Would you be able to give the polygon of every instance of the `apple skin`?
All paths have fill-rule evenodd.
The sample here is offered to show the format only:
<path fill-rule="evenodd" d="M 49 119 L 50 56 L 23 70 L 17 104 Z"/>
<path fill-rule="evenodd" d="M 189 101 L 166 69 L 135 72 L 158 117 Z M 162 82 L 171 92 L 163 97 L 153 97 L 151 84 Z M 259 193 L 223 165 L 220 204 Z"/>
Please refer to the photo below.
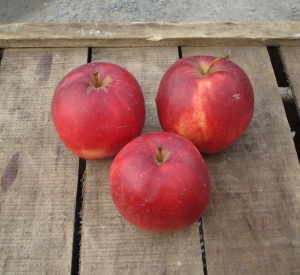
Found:
<path fill-rule="evenodd" d="M 210 154 L 216 153 L 226 148 L 239 139 L 251 122 L 254 110 L 254 95 L 251 83 L 246 73 L 236 64 L 225 57 L 218 60 L 212 56 L 194 56 L 183 58 L 174 63 L 166 72 L 161 81 L 156 98 L 157 111 L 162 130 L 179 134 L 191 140 L 200 151 L 200 152 Z M 205 74 L 214 61 L 218 61 L 211 68 L 208 74 Z"/>
<path fill-rule="evenodd" d="M 60 138 L 67 148 L 80 157 L 84 159 L 103 159 L 115 156 L 123 146 L 141 134 L 145 120 L 145 106 L 143 94 L 140 85 L 132 74 L 125 69 L 115 64 L 104 62 L 95 62 L 82 65 L 72 71 L 65 76 L 58 85 L 53 96 L 51 107 L 52 120 Z M 98 76 L 99 84 L 97 88 L 95 76 Z"/>
<path fill-rule="evenodd" d="M 177 134 L 165 132 L 151 132 L 140 136 L 129 143 L 117 154 L 111 166 L 110 173 L 110 190 L 113 201 L 120 214 L 129 222 L 141 229 L 151 231 L 162 232 L 182 229 L 189 226 L 198 220 L 202 216 L 206 209 L 209 202 L 211 189 L 209 173 L 205 163 L 201 155 L 193 143 Z M 160 163 L 157 161 L 158 155 L 157 145 L 162 145 L 162 156 L 164 161 Z"/>

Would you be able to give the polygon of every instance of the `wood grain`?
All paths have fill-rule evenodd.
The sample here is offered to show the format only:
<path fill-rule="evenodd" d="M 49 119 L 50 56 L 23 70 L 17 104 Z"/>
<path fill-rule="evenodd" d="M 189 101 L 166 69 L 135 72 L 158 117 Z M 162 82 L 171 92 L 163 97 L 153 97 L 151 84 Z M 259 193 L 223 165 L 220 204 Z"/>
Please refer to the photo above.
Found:
<path fill-rule="evenodd" d="M 111 199 L 109 187 L 109 170 L 112 160 L 104 160 L 106 161 L 94 162 L 89 161 L 87 164 L 84 199 L 82 228 L 81 263 L 80 274 L 98 274 L 102 275 L 111 274 L 137 275 L 142 274 L 182 274 L 186 275 L 203 274 L 200 245 L 200 241 L 197 223 L 186 229 L 168 233 L 153 233 L 140 230 L 130 224 L 122 218 L 115 208 Z"/>
<path fill-rule="evenodd" d="M 71 268 L 75 204 L 77 186 L 78 158 L 73 155 L 63 146 L 54 130 L 50 113 L 50 106 L 53 93 L 56 86 L 60 80 L 69 70 L 87 60 L 87 49 L 5 49 L 0 68 L 0 113 L 1 117 L 0 126 L 0 173 L 1 177 L 0 196 L 0 274 L 70 274 Z"/>
<path fill-rule="evenodd" d="M 153 233 L 140 230 L 125 221 L 116 210 L 111 199 L 109 187 L 109 171 L 112 159 L 102 161 L 87 162 L 82 227 L 81 264 L 81 274 L 131 274 L 135 275 L 146 274 L 183 274 L 188 275 L 203 274 L 200 245 L 199 231 L 196 224 L 184 230 L 168 233 Z M 117 63 L 132 72 L 140 83 L 144 93 L 147 107 L 147 118 L 143 132 L 160 130 L 156 113 L 154 101 L 159 82 L 164 72 L 178 57 L 178 48 L 149 48 L 145 49 L 139 48 L 130 49 L 93 49 L 93 61 L 103 60 Z"/>
<path fill-rule="evenodd" d="M 293 96 L 294 101 L 296 105 L 299 117 L 300 117 L 300 47 L 281 47 L 280 51 L 281 53 L 282 58 L 285 70 L 288 77 L 289 83 L 292 90 Z"/>
<path fill-rule="evenodd" d="M 298 160 L 272 68 L 266 47 L 219 47 L 215 48 L 183 48 L 183 56 L 204 54 L 218 56 L 230 55 L 231 59 L 241 66 L 249 76 L 255 92 L 255 111 L 253 119 L 248 129 L 238 142 L 222 152 L 214 155 L 206 155 L 205 157 L 212 179 L 212 193 L 210 205 L 203 218 L 205 247 L 208 269 L 208 274 L 300 274 L 300 226 L 299 222 L 300 208 L 300 173 Z"/>
<path fill-rule="evenodd" d="M 242 45 L 246 46 L 251 45 L 268 45 L 277 46 L 281 45 L 292 46 L 300 46 L 300 22 L 187 22 L 167 23 L 159 22 L 157 23 L 22 23 L 4 24 L 0 25 L 0 47 L 79 47 L 125 47 L 148 46 L 215 46 Z"/>

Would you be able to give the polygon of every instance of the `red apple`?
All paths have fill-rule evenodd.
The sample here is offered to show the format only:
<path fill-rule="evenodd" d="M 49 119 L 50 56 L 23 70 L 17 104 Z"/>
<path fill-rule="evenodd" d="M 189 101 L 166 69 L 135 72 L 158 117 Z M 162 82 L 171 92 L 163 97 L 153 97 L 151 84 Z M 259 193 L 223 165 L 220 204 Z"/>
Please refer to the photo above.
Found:
<path fill-rule="evenodd" d="M 252 86 L 246 73 L 236 64 L 228 59 L 228 56 L 218 58 L 210 56 L 193 56 L 191 57 L 183 58 L 174 63 L 166 72 L 161 81 L 156 98 L 156 102 L 159 120 L 162 128 L 165 131 L 177 133 L 191 140 L 201 152 L 209 154 L 219 152 L 238 140 L 247 128 L 252 118 L 254 110 L 254 96 Z"/>
<path fill-rule="evenodd" d="M 145 121 L 145 105 L 142 91 L 137 81 L 131 73 L 119 66 L 111 63 L 98 62 L 81 65 L 66 75 L 57 86 L 52 101 L 51 110 L 53 122 L 56 130 L 65 146 L 75 154 L 84 159 L 101 159 L 115 156 L 121 148 L 133 139 L 140 135 Z"/>
<path fill-rule="evenodd" d="M 110 173 L 110 188 L 113 201 L 120 214 L 129 222 L 143 230 L 156 231 L 168 231 L 181 229 L 189 226 L 199 219 L 205 211 L 209 202 L 211 188 L 209 174 L 205 163 L 201 155 L 193 143 L 177 134 L 162 132 L 151 132 L 138 137 L 126 145 L 116 156 L 111 166 Z"/>

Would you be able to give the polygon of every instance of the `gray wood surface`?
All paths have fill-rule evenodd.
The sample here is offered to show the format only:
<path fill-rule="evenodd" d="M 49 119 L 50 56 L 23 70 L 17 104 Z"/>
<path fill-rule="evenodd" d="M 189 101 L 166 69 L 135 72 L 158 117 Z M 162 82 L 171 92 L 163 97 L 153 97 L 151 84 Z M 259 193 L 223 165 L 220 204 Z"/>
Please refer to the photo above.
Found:
<path fill-rule="evenodd" d="M 71 268 L 75 204 L 77 185 L 78 158 L 71 153 L 61 144 L 53 127 L 50 112 L 50 106 L 53 93 L 58 82 L 69 70 L 86 61 L 87 49 L 6 49 L 0 67 L 0 174 L 1 178 L 0 195 L 0 274 L 70 274 Z"/>
<path fill-rule="evenodd" d="M 221 47 L 194 47 L 199 43 L 212 43 L 216 34 L 220 35 L 219 43 L 262 44 L 272 42 L 284 45 L 297 43 L 297 24 L 291 24 L 289 30 L 280 29 L 285 24 L 276 23 L 272 26 L 259 24 L 243 36 L 238 35 L 246 26 L 242 24 L 225 24 L 226 28 L 237 30 L 228 40 L 218 29 L 222 24 L 212 27 L 209 40 L 203 40 L 192 33 L 199 32 L 191 22 L 189 32 L 185 24 L 162 25 L 161 33 L 177 28 L 179 34 L 166 38 L 159 38 L 158 25 L 138 25 L 134 27 L 116 24 L 115 34 L 108 40 L 95 39 L 89 31 L 104 25 L 71 25 L 63 38 L 60 28 L 64 25 L 54 25 L 49 34 L 45 33 L 45 24 L 34 30 L 33 25 L 0 26 L 0 46 L 40 47 L 60 45 L 69 48 L 5 49 L 0 68 L 0 274 L 70 274 L 71 266 L 74 219 L 78 166 L 78 159 L 62 145 L 53 127 L 50 114 L 50 104 L 54 90 L 60 79 L 73 68 L 87 62 L 87 49 L 69 47 L 97 43 L 111 48 L 93 48 L 92 61 L 110 61 L 125 67 L 135 75 L 143 90 L 147 108 L 145 128 L 142 133 L 161 130 L 157 117 L 154 100 L 161 77 L 166 70 L 178 57 L 178 47 L 139 47 L 143 45 L 171 45 L 179 43 L 194 44 L 191 48 L 182 47 L 183 56 L 202 54 L 221 56 L 227 55 L 245 70 L 253 84 L 255 95 L 255 112 L 251 124 L 240 140 L 222 152 L 214 155 L 204 155 L 212 180 L 212 197 L 207 211 L 203 217 L 203 225 L 208 274 L 300 274 L 300 171 L 297 157 L 267 49 L 263 46 Z M 139 230 L 125 221 L 114 207 L 109 192 L 108 176 L 112 159 L 101 161 L 88 161 L 84 185 L 80 274 L 203 274 L 198 228 L 197 223 L 186 229 L 170 233 L 153 233 Z M 299 86 L 298 78 L 299 48 L 284 46 L 281 50 L 287 72 L 296 100 Z M 136 46 L 131 48 L 114 48 L 123 44 Z M 82 39 L 82 32 L 87 31 L 88 38 Z M 277 26 L 279 30 L 277 37 L 272 36 Z M 22 37 L 20 31 L 27 29 L 28 33 Z M 3 28 L 11 33 L 7 38 Z M 212 24 L 203 24 L 205 30 Z M 129 37 L 125 37 L 127 29 Z"/>
<path fill-rule="evenodd" d="M 241 45 L 245 46 L 252 45 L 270 45 L 275 46 L 279 45 L 294 46 L 300 44 L 300 22 L 177 22 L 175 23 L 24 23 L 0 24 L 0 47 L 84 47 L 88 46 L 99 47 L 125 47 L 148 46 L 210 46 Z"/>
<path fill-rule="evenodd" d="M 300 274 L 300 226 L 299 222 L 300 208 L 300 175 L 299 164 L 273 71 L 266 47 L 221 47 L 219 48 L 183 48 L 183 56 L 203 54 L 218 56 L 229 55 L 231 60 L 235 62 L 243 68 L 249 76 L 255 92 L 255 110 L 253 119 L 248 129 L 238 142 L 222 152 L 214 155 L 204 156 L 212 178 L 212 188 L 211 201 L 207 211 L 203 218 L 204 236 L 208 270 L 208 274 L 279 274 Z"/>

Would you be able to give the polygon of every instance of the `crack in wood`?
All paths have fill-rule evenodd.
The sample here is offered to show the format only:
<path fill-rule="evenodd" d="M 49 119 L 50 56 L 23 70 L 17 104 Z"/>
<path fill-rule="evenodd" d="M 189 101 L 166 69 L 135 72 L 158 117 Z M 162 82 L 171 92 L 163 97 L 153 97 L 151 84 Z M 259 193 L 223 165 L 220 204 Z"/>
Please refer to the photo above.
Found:
<path fill-rule="evenodd" d="M 202 257 L 203 269 L 203 273 L 204 275 L 208 275 L 207 266 L 206 257 L 204 241 L 203 223 L 202 218 L 201 217 L 198 221 L 199 232 L 200 240 L 200 245 Z"/>
<path fill-rule="evenodd" d="M 84 177 L 86 166 L 86 161 L 82 159 L 79 159 L 78 178 L 78 182 L 76 198 L 75 214 L 74 227 L 73 241 L 72 260 L 71 275 L 75 275 L 79 274 L 80 266 L 80 259 L 81 237 L 81 227 L 82 219 L 81 215 L 83 203 L 83 191 Z"/>
<path fill-rule="evenodd" d="M 1 61 L 3 56 L 4 50 L 5 49 L 0 48 L 0 64 L 1 66 Z"/>
<path fill-rule="evenodd" d="M 80 266 L 81 244 L 81 239 L 82 235 L 81 231 L 82 217 L 83 204 L 84 182 L 86 170 L 86 160 L 79 158 L 78 177 L 78 181 L 76 198 L 75 215 L 74 226 L 73 243 L 72 258 L 71 275 L 75 275 L 79 274 L 80 270 Z M 93 48 L 89 47 L 87 53 L 87 63 L 91 63 L 92 59 L 92 49 Z"/>

